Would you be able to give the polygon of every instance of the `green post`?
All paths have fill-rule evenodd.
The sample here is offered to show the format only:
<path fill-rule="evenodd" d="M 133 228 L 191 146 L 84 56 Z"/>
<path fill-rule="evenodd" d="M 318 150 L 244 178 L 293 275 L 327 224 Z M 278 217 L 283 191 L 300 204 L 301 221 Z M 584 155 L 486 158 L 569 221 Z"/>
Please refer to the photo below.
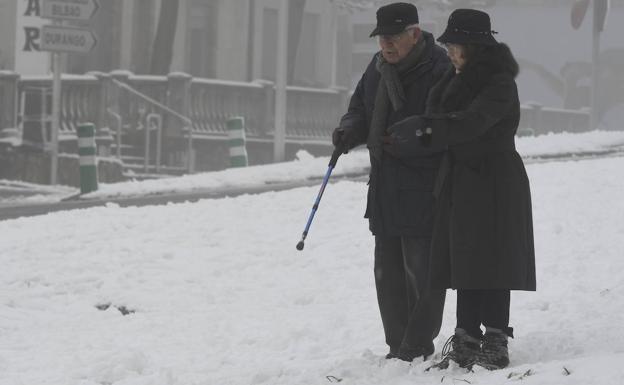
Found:
<path fill-rule="evenodd" d="M 231 167 L 244 167 L 248 166 L 248 158 L 246 149 L 245 126 L 244 117 L 234 117 L 227 120 L 228 139 L 230 158 L 230 163 Z"/>
<path fill-rule="evenodd" d="M 91 123 L 78 124 L 77 132 L 78 138 L 78 146 L 80 170 L 80 180 L 81 194 L 85 194 L 94 191 L 98 190 L 97 161 L 96 157 L 95 126 Z"/>

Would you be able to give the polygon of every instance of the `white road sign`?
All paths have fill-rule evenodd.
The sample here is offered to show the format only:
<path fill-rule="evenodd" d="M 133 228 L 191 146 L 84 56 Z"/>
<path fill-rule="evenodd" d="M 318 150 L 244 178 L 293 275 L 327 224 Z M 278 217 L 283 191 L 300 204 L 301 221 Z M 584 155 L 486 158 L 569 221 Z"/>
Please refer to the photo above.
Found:
<path fill-rule="evenodd" d="M 45 51 L 60 52 L 89 53 L 97 43 L 94 35 L 91 30 L 58 26 L 47 25 L 42 27 L 41 32 L 40 48 Z"/>
<path fill-rule="evenodd" d="M 96 12 L 99 7 L 98 0 L 42 0 L 41 17 L 50 19 L 73 20 L 80 20 L 85 21 L 90 19 Z"/>

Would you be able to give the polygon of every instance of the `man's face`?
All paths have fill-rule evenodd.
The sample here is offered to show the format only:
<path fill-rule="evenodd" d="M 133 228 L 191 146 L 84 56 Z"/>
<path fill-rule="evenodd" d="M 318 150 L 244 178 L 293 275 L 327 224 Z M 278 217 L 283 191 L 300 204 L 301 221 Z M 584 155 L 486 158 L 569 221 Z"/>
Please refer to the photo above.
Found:
<path fill-rule="evenodd" d="M 411 28 L 411 29 L 392 35 L 379 35 L 378 38 L 379 45 L 381 49 L 382 55 L 387 62 L 391 64 L 395 64 L 397 63 L 407 56 L 417 42 L 421 33 L 420 28 Z"/>

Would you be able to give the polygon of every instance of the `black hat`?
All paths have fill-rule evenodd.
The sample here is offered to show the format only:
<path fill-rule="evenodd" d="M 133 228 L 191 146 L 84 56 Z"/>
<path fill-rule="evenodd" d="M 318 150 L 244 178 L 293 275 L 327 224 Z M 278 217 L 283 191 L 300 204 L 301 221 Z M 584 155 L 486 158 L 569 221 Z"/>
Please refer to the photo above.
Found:
<path fill-rule="evenodd" d="M 405 30 L 407 26 L 419 23 L 419 20 L 417 8 L 412 4 L 399 2 L 386 5 L 379 8 L 376 13 L 377 23 L 376 28 L 371 32 L 370 37 L 378 35 L 390 35 L 397 34 Z"/>
<path fill-rule="evenodd" d="M 493 45 L 498 43 L 492 35 L 498 32 L 491 30 L 491 24 L 489 15 L 485 12 L 473 9 L 457 9 L 450 14 L 445 32 L 436 40 L 442 43 L 465 44 L 472 44 Z"/>

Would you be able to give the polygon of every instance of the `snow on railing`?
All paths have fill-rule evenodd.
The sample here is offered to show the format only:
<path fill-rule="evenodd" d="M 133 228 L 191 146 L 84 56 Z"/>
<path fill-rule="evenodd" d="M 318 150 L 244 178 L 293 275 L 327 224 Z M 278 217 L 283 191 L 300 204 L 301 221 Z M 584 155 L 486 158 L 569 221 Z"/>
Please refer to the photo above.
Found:
<path fill-rule="evenodd" d="M 51 109 L 52 75 L 48 76 L 24 76 L 20 78 L 18 85 L 18 108 L 23 135 L 26 142 L 41 142 L 44 146 L 50 139 L 51 131 Z M 61 138 L 74 137 L 78 123 L 90 120 L 99 115 L 99 106 L 101 99 L 101 88 L 97 77 L 92 75 L 73 75 L 63 74 L 61 78 L 63 86 L 61 90 L 60 130 Z"/>
<path fill-rule="evenodd" d="M 151 114 L 162 114 L 165 139 L 185 139 L 194 137 L 203 140 L 223 140 L 227 138 L 226 120 L 234 116 L 245 117 L 248 142 L 269 142 L 273 140 L 275 101 L 275 91 L 273 82 L 262 80 L 247 82 L 199 78 L 181 73 L 173 73 L 166 76 L 136 75 L 128 71 L 114 71 L 110 73 L 90 73 L 83 75 L 62 75 L 61 138 L 74 139 L 78 122 L 93 121 L 99 129 L 120 125 L 109 111 L 114 111 L 123 123 L 123 130 L 135 130 L 145 125 L 145 117 Z M 345 89 L 287 86 L 286 142 L 329 144 L 332 131 L 347 107 L 351 92 Z M 11 88 L 15 90 L 18 115 L 13 119 L 4 119 L 6 126 L 18 127 L 24 142 L 39 142 L 45 146 L 50 137 L 52 76 L 21 76 L 14 74 L 0 74 L 0 83 L 5 106 L 0 105 L 0 111 L 14 111 L 10 103 L 5 102 L 12 95 Z M 519 135 L 537 135 L 552 132 L 587 132 L 589 125 L 589 112 L 585 110 L 573 110 L 545 107 L 535 103 L 522 104 Z M 148 99 L 126 92 L 120 92 L 115 82 L 120 82 Z M 177 114 L 187 119 L 171 118 Z"/>
<path fill-rule="evenodd" d="M 521 105 L 521 118 L 518 132 L 522 135 L 538 135 L 550 133 L 567 132 L 573 133 L 589 131 L 590 115 L 589 110 L 572 110 L 557 108 L 545 107 L 538 103 L 531 102 L 526 104 Z"/>

